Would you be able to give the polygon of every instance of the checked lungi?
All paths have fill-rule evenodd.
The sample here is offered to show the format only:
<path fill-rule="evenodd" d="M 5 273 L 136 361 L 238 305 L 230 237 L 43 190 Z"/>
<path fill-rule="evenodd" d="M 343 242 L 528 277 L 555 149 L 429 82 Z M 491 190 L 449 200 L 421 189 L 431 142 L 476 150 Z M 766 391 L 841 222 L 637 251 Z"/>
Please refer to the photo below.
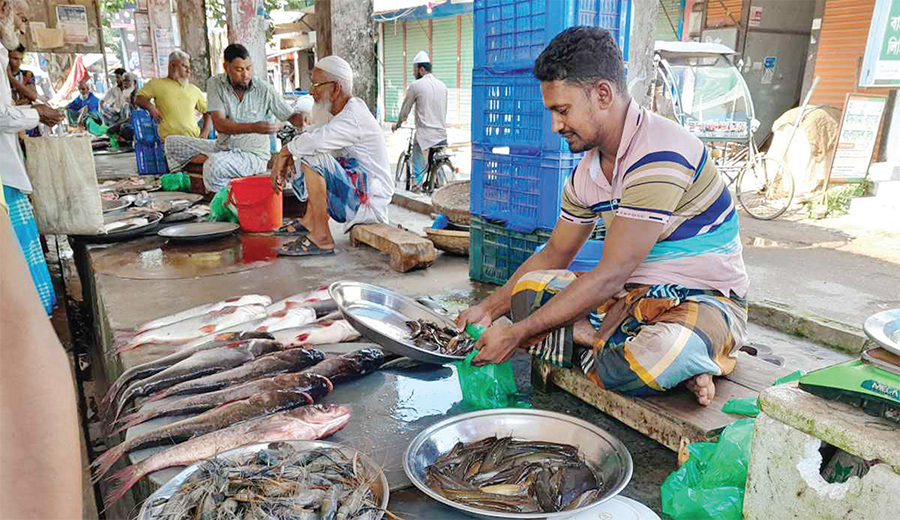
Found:
<path fill-rule="evenodd" d="M 576 366 L 601 387 L 628 395 L 646 396 L 662 392 L 700 374 L 725 375 L 734 370 L 738 351 L 744 345 L 747 319 L 747 306 L 744 300 L 734 295 L 727 297 L 716 291 L 688 289 L 674 284 L 656 285 L 629 285 L 623 291 L 588 316 L 591 325 L 600 332 L 601 340 L 594 346 L 579 346 L 574 344 L 572 327 L 568 326 L 552 331 L 530 348 L 530 354 L 554 365 L 566 367 Z M 511 310 L 513 321 L 522 321 L 569 285 L 578 276 L 568 270 L 529 272 L 518 281 L 513 291 Z"/>
<path fill-rule="evenodd" d="M 368 202 L 367 179 L 367 173 L 360 168 L 356 159 L 350 158 L 335 158 L 326 152 L 303 157 L 302 162 L 323 177 L 326 183 L 327 197 L 327 213 L 335 222 L 344 223 L 352 222 L 361 206 Z M 308 193 L 305 184 L 305 174 L 298 168 L 291 181 L 292 188 L 299 201 L 304 202 L 308 200 Z"/>
<path fill-rule="evenodd" d="M 216 192 L 228 185 L 231 179 L 252 176 L 266 173 L 268 161 L 252 153 L 236 149 L 221 150 L 217 149 L 215 140 L 172 135 L 165 139 L 164 148 L 167 161 L 170 171 L 175 172 L 181 171 L 195 156 L 204 155 L 208 158 L 203 164 L 203 178 L 206 189 L 212 192 Z"/>
<path fill-rule="evenodd" d="M 33 211 L 27 195 L 15 188 L 3 186 L 4 194 L 9 210 L 10 220 L 31 275 L 32 280 L 47 314 L 51 314 L 56 301 L 56 297 L 48 267 L 41 245 L 39 233 Z"/>

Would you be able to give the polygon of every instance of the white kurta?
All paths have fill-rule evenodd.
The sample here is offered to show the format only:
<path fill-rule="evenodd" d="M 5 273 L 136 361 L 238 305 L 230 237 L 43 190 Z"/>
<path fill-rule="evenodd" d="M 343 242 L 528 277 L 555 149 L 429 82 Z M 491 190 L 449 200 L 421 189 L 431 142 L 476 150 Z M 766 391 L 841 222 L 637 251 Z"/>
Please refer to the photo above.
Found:
<path fill-rule="evenodd" d="M 304 156 L 313 156 L 320 152 L 328 153 L 337 158 L 354 158 L 367 176 L 367 203 L 361 206 L 353 220 L 345 224 L 345 230 L 356 224 L 388 222 L 388 208 L 394 192 L 393 179 L 390 173 L 385 139 L 380 126 L 363 101 L 354 97 L 349 100 L 344 108 L 327 123 L 298 136 L 287 145 L 296 162 L 300 162 Z"/>
<path fill-rule="evenodd" d="M 117 86 L 113 86 L 107 93 L 101 102 L 101 108 L 115 112 L 119 112 L 125 104 L 130 103 L 130 97 L 135 87 L 125 90 L 121 89 Z"/>
<path fill-rule="evenodd" d="M 29 130 L 37 126 L 39 122 L 39 115 L 35 109 L 13 106 L 11 88 L 6 72 L 8 64 L 8 50 L 0 44 L 0 174 L 3 184 L 26 193 L 32 192 L 32 186 L 27 176 L 18 143 L 17 132 L 24 130 Z"/>
<path fill-rule="evenodd" d="M 420 147 L 424 151 L 447 139 L 446 122 L 448 92 L 446 86 L 432 74 L 429 73 L 409 85 L 398 119 L 405 122 L 414 103 L 416 108 L 416 139 Z"/>

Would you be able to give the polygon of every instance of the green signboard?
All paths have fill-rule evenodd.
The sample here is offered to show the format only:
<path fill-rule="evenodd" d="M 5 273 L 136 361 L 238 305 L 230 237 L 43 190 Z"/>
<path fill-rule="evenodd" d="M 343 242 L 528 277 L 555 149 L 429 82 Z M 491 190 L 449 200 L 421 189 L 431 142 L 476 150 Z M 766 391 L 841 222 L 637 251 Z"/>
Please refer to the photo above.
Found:
<path fill-rule="evenodd" d="M 876 0 L 869 31 L 862 72 L 859 81 L 860 87 L 900 86 L 900 0 Z"/>

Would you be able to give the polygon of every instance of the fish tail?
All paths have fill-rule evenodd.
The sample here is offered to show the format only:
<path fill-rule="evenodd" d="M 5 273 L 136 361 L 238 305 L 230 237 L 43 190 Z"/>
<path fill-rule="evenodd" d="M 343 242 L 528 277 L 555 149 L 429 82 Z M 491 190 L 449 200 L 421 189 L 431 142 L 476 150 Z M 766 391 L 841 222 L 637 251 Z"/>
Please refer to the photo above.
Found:
<path fill-rule="evenodd" d="M 163 399 L 172 395 L 171 391 L 174 386 L 167 389 L 162 390 L 148 397 L 145 403 L 154 402 Z"/>
<path fill-rule="evenodd" d="M 139 470 L 139 465 L 134 465 L 126 467 L 109 477 L 108 481 L 115 483 L 109 494 L 105 497 L 104 502 L 105 507 L 104 511 L 110 507 L 119 500 L 139 481 L 142 476 Z"/>
<path fill-rule="evenodd" d="M 113 355 L 119 356 L 125 352 L 132 350 L 148 343 L 144 342 L 130 342 L 123 345 L 117 346 L 113 351 Z"/>
<path fill-rule="evenodd" d="M 99 481 L 125 453 L 126 443 L 122 443 L 112 448 L 111 448 L 102 454 L 91 463 L 92 473 L 91 481 L 95 483 Z"/>
<path fill-rule="evenodd" d="M 112 436 L 123 432 L 132 427 L 147 421 L 153 417 L 146 413 L 140 412 L 136 412 L 125 416 L 114 423 L 111 427 L 112 432 L 108 436 Z"/>

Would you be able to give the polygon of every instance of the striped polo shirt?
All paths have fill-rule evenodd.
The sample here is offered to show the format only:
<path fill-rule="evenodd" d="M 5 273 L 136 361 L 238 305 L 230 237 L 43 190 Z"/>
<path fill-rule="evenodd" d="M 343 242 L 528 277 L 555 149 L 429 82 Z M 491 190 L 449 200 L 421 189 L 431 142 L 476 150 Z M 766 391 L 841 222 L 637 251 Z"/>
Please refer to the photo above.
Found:
<path fill-rule="evenodd" d="M 717 171 L 702 142 L 677 123 L 641 108 L 633 99 L 629 106 L 611 184 L 601 172 L 599 149 L 588 151 L 566 181 L 563 193 L 561 219 L 577 224 L 594 225 L 600 217 L 608 229 L 616 216 L 664 223 L 663 232 L 649 254 L 627 282 L 643 284 L 676 284 L 692 289 L 715 290 L 725 295 L 746 296 L 749 283 L 743 262 L 738 219 L 733 199 L 723 179 Z"/>

